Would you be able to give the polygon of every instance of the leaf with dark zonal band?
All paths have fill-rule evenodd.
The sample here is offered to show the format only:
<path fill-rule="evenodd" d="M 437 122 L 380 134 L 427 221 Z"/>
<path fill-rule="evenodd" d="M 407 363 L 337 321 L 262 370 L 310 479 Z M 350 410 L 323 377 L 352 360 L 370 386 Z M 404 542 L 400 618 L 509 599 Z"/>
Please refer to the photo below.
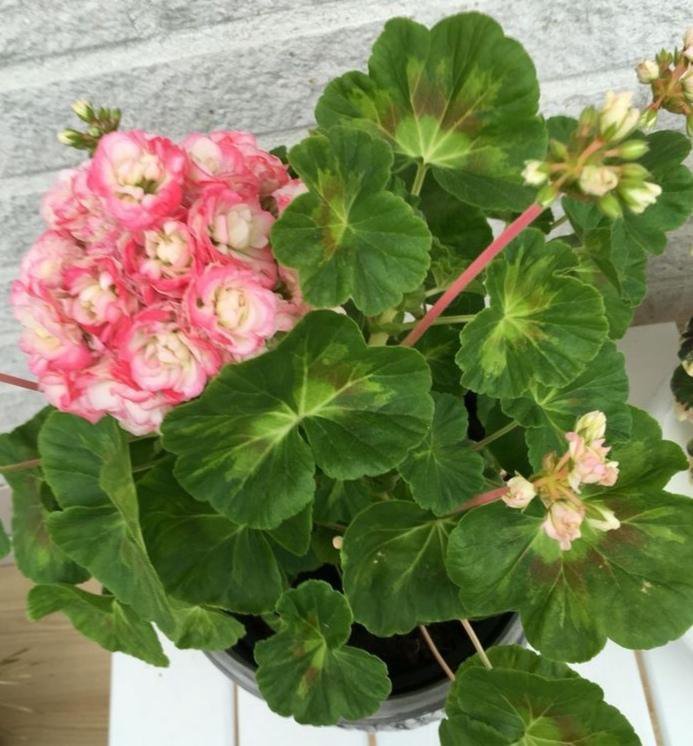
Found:
<path fill-rule="evenodd" d="M 428 253 L 432 238 L 426 224 L 403 199 L 386 190 L 393 158 L 391 150 L 386 144 L 362 131 L 337 126 L 325 133 L 314 134 L 292 149 L 290 155 L 291 163 L 309 189 L 308 193 L 299 196 L 289 205 L 272 229 L 272 247 L 279 261 L 298 270 L 302 292 L 308 302 L 317 307 L 335 307 L 353 298 L 355 305 L 367 315 L 374 315 L 399 303 L 405 293 L 418 288 L 424 280 L 430 261 Z"/>
<path fill-rule="evenodd" d="M 167 591 L 172 595 L 190 603 L 216 606 L 242 613 L 255 614 L 271 611 L 284 589 L 283 577 L 269 541 L 264 532 L 234 524 L 207 504 L 194 499 L 180 486 L 171 473 L 171 462 L 155 467 L 137 484 L 143 534 L 149 555 Z"/>
<path fill-rule="evenodd" d="M 526 434 L 530 460 L 536 471 L 540 468 L 543 456 L 551 451 L 561 454 L 567 450 L 567 443 L 564 436 L 565 432 L 573 430 L 577 418 L 591 411 L 600 410 L 606 414 L 607 420 L 606 440 L 609 445 L 624 440 L 630 434 L 631 420 L 630 410 L 627 404 L 628 385 L 623 356 L 609 340 L 596 357 L 580 375 L 568 384 L 559 388 L 547 387 L 535 382 L 529 385 L 525 396 L 512 400 L 503 400 L 502 405 L 504 411 L 527 429 Z"/>
<path fill-rule="evenodd" d="M 498 398 L 510 398 L 522 395 L 529 385 L 536 382 L 549 386 L 562 386 L 577 376 L 597 354 L 606 338 L 608 328 L 601 299 L 596 289 L 568 275 L 576 268 L 577 260 L 568 246 L 558 241 L 545 244 L 543 233 L 529 228 L 510 244 L 502 255 L 493 261 L 487 271 L 486 285 L 491 305 L 465 326 L 460 336 L 461 348 L 455 360 L 463 371 L 462 384 L 477 392 Z"/>
<path fill-rule="evenodd" d="M 435 412 L 430 430 L 422 442 L 412 450 L 398 468 L 400 473 L 410 486 L 414 499 L 422 508 L 430 510 L 437 515 L 443 515 L 452 511 L 467 499 L 481 491 L 484 485 L 484 459 L 473 450 L 467 433 L 468 423 L 467 411 L 462 400 L 450 395 L 434 393 Z"/>
<path fill-rule="evenodd" d="M 390 500 L 372 506 L 359 514 L 345 533 L 342 554 L 344 588 L 357 620 L 379 637 L 408 632 L 418 624 L 448 620 L 460 617 L 463 609 L 457 588 L 448 576 L 445 565 L 448 537 L 457 522 L 452 518 L 437 518 L 412 503 L 399 500 Z"/>
<path fill-rule="evenodd" d="M 58 547 L 49 533 L 46 522 L 50 512 L 52 497 L 39 467 L 3 474 L 11 488 L 13 508 L 12 529 L 12 539 L 15 561 L 22 574 L 38 583 L 78 583 L 87 579 L 90 573 L 75 563 Z M 45 420 L 52 410 L 48 406 L 27 422 L 9 433 L 0 435 L 0 465 L 8 465 L 38 458 L 37 440 L 39 431 Z"/>
<path fill-rule="evenodd" d="M 120 651 L 156 666 L 168 666 L 168 660 L 162 650 L 161 645 L 151 624 L 140 619 L 131 608 L 118 602 L 113 596 L 95 595 L 73 586 L 57 585 L 38 585 L 30 590 L 27 602 L 27 612 L 30 620 L 38 620 L 54 612 L 63 612 L 70 620 L 77 630 L 110 652 Z"/>
<path fill-rule="evenodd" d="M 346 598 L 322 581 L 310 580 L 284 594 L 277 605 L 280 622 L 279 631 L 268 639 L 255 644 L 255 656 L 258 663 L 257 681 L 262 694 L 272 710 L 281 715 L 294 717 L 299 724 L 332 725 L 342 719 L 355 720 L 372 714 L 389 695 L 391 688 L 385 664 L 378 658 L 362 650 L 347 645 L 353 617 Z"/>
<path fill-rule="evenodd" d="M 383 498 L 378 492 L 374 483 L 366 479 L 344 481 L 331 479 L 320 473 L 317 478 L 317 486 L 315 500 L 315 520 L 324 523 L 342 523 L 347 524 L 362 510 Z"/>
<path fill-rule="evenodd" d="M 638 410 L 633 410 L 633 429 L 629 442 L 613 447 L 612 457 L 620 463 L 619 479 L 614 487 L 583 486 L 583 500 L 610 508 L 621 522 L 619 529 L 601 532 L 583 521 L 582 538 L 574 540 L 570 550 L 562 551 L 557 542 L 547 536 L 541 527 L 545 511 L 536 499 L 523 513 L 498 502 L 466 513 L 450 537 L 447 564 L 449 574 L 460 587 L 466 616 L 486 616 L 511 609 L 519 610 L 529 643 L 550 657 L 561 660 L 585 661 L 596 654 L 608 638 L 625 647 L 650 648 L 679 637 L 693 622 L 693 581 L 689 569 L 693 564 L 693 500 L 662 491 L 672 474 L 687 467 L 687 460 L 676 444 L 660 440 L 662 434 L 656 422 Z"/>
<path fill-rule="evenodd" d="M 500 26 L 490 18 L 475 12 L 448 17 L 430 29 L 403 17 L 390 20 L 373 47 L 368 75 L 353 71 L 329 83 L 318 104 L 315 117 L 322 128 L 345 122 L 371 131 L 386 139 L 404 162 L 420 162 L 429 167 L 440 185 L 462 200 L 486 208 L 521 210 L 530 202 L 533 192 L 522 185 L 521 173 L 525 160 L 544 156 L 547 138 L 544 125 L 537 113 L 539 92 L 534 65 L 520 44 L 505 36 Z"/>
<path fill-rule="evenodd" d="M 334 479 L 349 480 L 383 473 L 395 467 L 424 435 L 432 417 L 429 370 L 419 352 L 393 347 L 367 347 L 356 325 L 349 318 L 329 311 L 317 311 L 306 316 L 275 350 L 240 364 L 227 366 L 196 401 L 176 407 L 163 424 L 165 447 L 179 455 L 175 476 L 195 498 L 209 501 L 216 509 L 235 522 L 270 530 L 305 508 L 313 499 L 315 466 Z"/>
<path fill-rule="evenodd" d="M 106 417 L 94 424 L 70 414 L 54 412 L 45 422 L 39 435 L 39 449 L 44 473 L 63 510 L 49 514 L 48 523 L 51 536 L 67 555 L 88 569 L 122 603 L 130 606 L 144 620 L 153 622 L 180 647 L 200 647 L 210 649 L 222 649 L 234 644 L 243 632 L 243 627 L 237 620 L 216 610 L 190 606 L 168 597 L 147 553 L 140 525 L 136 490 L 132 477 L 127 435 L 112 418 Z"/>
<path fill-rule="evenodd" d="M 604 702 L 604 694 L 600 687 L 580 677 L 569 669 L 518 648 L 511 648 L 508 655 L 505 648 L 493 648 L 488 652 L 495 668 L 486 671 L 473 659 L 461 666 L 449 693 L 446 708 L 446 718 L 440 726 L 441 746 L 529 746 L 535 744 L 602 746 L 639 746 L 640 741 L 624 716 L 615 708 Z"/>

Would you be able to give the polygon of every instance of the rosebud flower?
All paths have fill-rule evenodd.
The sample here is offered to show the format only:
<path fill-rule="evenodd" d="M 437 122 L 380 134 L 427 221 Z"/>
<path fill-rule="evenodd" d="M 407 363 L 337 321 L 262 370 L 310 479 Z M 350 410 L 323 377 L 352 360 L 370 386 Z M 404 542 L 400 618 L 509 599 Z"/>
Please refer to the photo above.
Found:
<path fill-rule="evenodd" d="M 595 440 L 604 438 L 606 429 L 606 416 L 602 411 L 596 410 L 584 415 L 577 420 L 575 428 L 575 432 L 580 436 L 588 443 L 590 443 Z"/>
<path fill-rule="evenodd" d="M 644 84 L 649 84 L 658 79 L 659 77 L 659 67 L 654 60 L 644 60 L 636 66 L 635 70 L 639 81 Z"/>
<path fill-rule="evenodd" d="M 542 527 L 546 535 L 558 542 L 562 551 L 571 550 L 571 542 L 581 537 L 580 527 L 584 519 L 585 509 L 583 505 L 573 503 L 560 499 L 552 504 Z"/>
<path fill-rule="evenodd" d="M 587 522 L 593 529 L 606 532 L 606 531 L 615 530 L 619 528 L 621 524 L 613 511 L 601 505 L 594 503 L 589 503 L 588 508 Z"/>
<path fill-rule="evenodd" d="M 539 186 L 545 183 L 548 178 L 548 174 L 544 162 L 537 160 L 531 160 L 526 162 L 526 164 L 522 174 L 525 184 L 532 186 Z"/>
<path fill-rule="evenodd" d="M 648 152 L 649 148 L 648 144 L 642 140 L 628 140 L 617 147 L 617 155 L 624 160 L 637 160 Z"/>
<path fill-rule="evenodd" d="M 603 438 L 587 441 L 577 432 L 568 432 L 565 436 L 569 444 L 569 452 L 572 464 L 572 468 L 568 478 L 569 485 L 575 492 L 579 492 L 581 484 L 599 484 L 603 486 L 613 486 L 618 478 L 618 462 L 606 460 L 611 447 L 605 447 Z"/>
<path fill-rule="evenodd" d="M 579 179 L 579 185 L 582 191 L 586 194 L 598 196 L 602 196 L 614 189 L 618 184 L 618 174 L 614 168 L 607 166 L 600 166 L 586 165 L 582 170 Z"/>
<path fill-rule="evenodd" d="M 619 192 L 624 201 L 632 212 L 638 214 L 644 212 L 646 208 L 655 203 L 662 191 L 661 187 L 655 183 L 649 182 L 635 183 L 623 182 L 620 186 Z"/>
<path fill-rule="evenodd" d="M 507 481 L 508 492 L 502 498 L 506 505 L 512 508 L 524 509 L 537 494 L 535 487 L 531 482 L 520 475 L 516 475 Z"/>
<path fill-rule="evenodd" d="M 636 128 L 640 119 L 640 111 L 636 108 L 631 106 L 633 95 L 631 91 L 618 93 L 609 91 L 606 95 L 604 103 L 599 116 L 599 128 L 601 133 L 607 140 L 612 141 L 622 140 Z"/>
<path fill-rule="evenodd" d="M 683 54 L 689 61 L 693 61 L 693 27 L 689 27 L 685 33 L 683 39 Z"/>

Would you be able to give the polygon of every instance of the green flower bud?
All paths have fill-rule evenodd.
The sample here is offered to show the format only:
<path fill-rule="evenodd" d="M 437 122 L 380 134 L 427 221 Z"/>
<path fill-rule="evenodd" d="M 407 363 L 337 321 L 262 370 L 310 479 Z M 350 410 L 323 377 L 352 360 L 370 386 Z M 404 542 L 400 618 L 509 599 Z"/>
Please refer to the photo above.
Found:
<path fill-rule="evenodd" d="M 552 156 L 561 161 L 565 161 L 569 158 L 569 153 L 568 149 L 565 144 L 555 139 L 551 139 L 548 146 L 549 152 Z"/>
<path fill-rule="evenodd" d="M 630 140 L 621 144 L 618 148 L 617 156 L 625 160 L 636 160 L 638 159 L 648 152 L 649 148 L 648 144 L 642 140 Z"/>
<path fill-rule="evenodd" d="M 73 129 L 65 129 L 57 134 L 58 141 L 69 146 L 78 146 L 83 141 L 83 134 Z"/>
<path fill-rule="evenodd" d="M 640 119 L 639 125 L 642 129 L 649 130 L 655 125 L 657 118 L 658 112 L 654 109 L 646 109 L 643 113 Z"/>
<path fill-rule="evenodd" d="M 543 206 L 548 206 L 555 200 L 558 195 L 558 191 L 554 185 L 550 184 L 546 184 L 537 194 L 536 201 Z"/>
<path fill-rule="evenodd" d="M 689 114 L 687 117 L 686 122 L 686 127 L 687 133 L 689 137 L 693 138 L 693 114 Z"/>
<path fill-rule="evenodd" d="M 597 203 L 599 208 L 604 214 L 613 219 L 616 219 L 622 216 L 622 209 L 619 200 L 611 191 L 600 198 Z"/>
<path fill-rule="evenodd" d="M 617 93 L 610 91 L 606 94 L 604 103 L 599 115 L 599 131 L 607 141 L 618 141 L 624 139 L 637 127 L 640 120 L 640 111 L 631 105 L 633 96 L 631 91 Z"/>
<path fill-rule="evenodd" d="M 87 123 L 89 123 L 94 117 L 94 111 L 91 105 L 87 100 L 79 99 L 74 102 L 71 108 L 78 118 Z"/>
<path fill-rule="evenodd" d="M 634 163 L 628 163 L 621 166 L 620 171 L 622 180 L 629 180 L 635 182 L 641 182 L 651 177 L 650 172 L 640 164 Z"/>

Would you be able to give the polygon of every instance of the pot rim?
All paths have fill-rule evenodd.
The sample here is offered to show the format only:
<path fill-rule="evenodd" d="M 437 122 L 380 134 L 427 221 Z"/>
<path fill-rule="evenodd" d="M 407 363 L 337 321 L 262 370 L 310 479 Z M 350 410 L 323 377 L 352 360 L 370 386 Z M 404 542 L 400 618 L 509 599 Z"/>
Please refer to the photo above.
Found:
<path fill-rule="evenodd" d="M 447 677 L 438 682 L 419 689 L 388 697 L 374 714 L 355 721 L 339 721 L 339 727 L 369 731 L 411 729 L 442 718 L 450 683 Z M 241 656 L 232 651 L 205 651 L 205 654 L 218 669 L 238 685 L 255 696 L 264 700 L 256 682 L 255 671 Z M 525 639 L 519 616 L 515 613 L 497 638 L 493 645 L 523 644 Z"/>

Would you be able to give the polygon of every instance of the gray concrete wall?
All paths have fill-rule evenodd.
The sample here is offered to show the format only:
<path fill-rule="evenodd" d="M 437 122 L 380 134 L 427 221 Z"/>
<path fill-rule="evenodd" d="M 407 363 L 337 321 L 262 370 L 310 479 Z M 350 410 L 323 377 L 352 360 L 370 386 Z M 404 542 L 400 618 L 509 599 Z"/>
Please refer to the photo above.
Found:
<path fill-rule="evenodd" d="M 54 133 L 72 123 L 68 105 L 79 96 L 124 110 L 124 127 L 139 126 L 176 138 L 189 131 L 221 127 L 253 130 L 267 146 L 297 141 L 311 124 L 314 104 L 325 82 L 346 70 L 364 66 L 371 43 L 388 17 L 404 14 L 430 24 L 448 13 L 474 9 L 495 15 L 512 35 L 521 40 L 535 60 L 542 84 L 544 113 L 576 113 L 588 102 L 598 102 L 607 89 L 638 88 L 632 68 L 641 56 L 675 44 L 693 17 L 689 0 L 650 1 L 640 0 L 546 0 L 453 2 L 449 0 L 19 0 L 0 0 L 0 327 L 0 369 L 20 375 L 27 372 L 16 344 L 18 332 L 6 297 L 21 255 L 42 228 L 38 213 L 39 196 L 60 169 L 78 163 L 80 154 L 57 143 Z M 692 310 L 689 253 L 693 240 L 693 228 L 690 224 L 673 235 L 668 253 L 650 264 L 651 292 L 638 318 L 642 322 L 679 317 Z M 40 403 L 35 394 L 0 388 L 0 431 L 23 421 Z"/>

